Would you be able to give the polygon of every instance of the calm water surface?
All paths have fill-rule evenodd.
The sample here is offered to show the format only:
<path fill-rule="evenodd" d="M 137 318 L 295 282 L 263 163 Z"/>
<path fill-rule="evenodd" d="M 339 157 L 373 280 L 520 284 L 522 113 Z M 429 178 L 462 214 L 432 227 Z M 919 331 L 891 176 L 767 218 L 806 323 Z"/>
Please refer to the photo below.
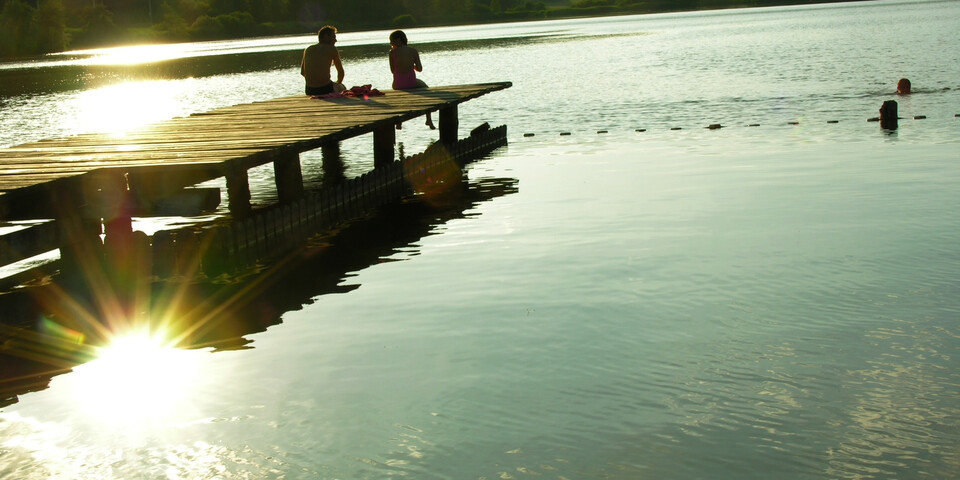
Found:
<path fill-rule="evenodd" d="M 262 312 L 273 325 L 261 333 L 246 333 L 247 350 L 153 349 L 125 342 L 0 411 L 0 478 L 318 478 L 795 479 L 954 478 L 960 475 L 960 215 L 960 141 L 960 2 L 868 2 L 855 4 L 707 12 L 407 31 L 421 49 L 429 85 L 512 80 L 514 87 L 461 105 L 461 135 L 480 122 L 509 125 L 511 144 L 469 169 L 463 193 L 390 230 L 400 241 L 370 238 L 342 251 L 347 268 L 296 307 Z M 232 104 L 300 93 L 297 59 L 310 36 L 190 45 L 149 54 L 173 59 L 132 67 L 118 51 L 83 52 L 0 66 L 4 82 L 0 123 L 0 146 L 87 131 L 121 131 L 137 124 Z M 387 88 L 386 32 L 341 34 L 348 84 Z M 370 169 L 370 138 L 344 143 L 347 176 Z M 397 135 L 409 154 L 423 149 L 436 134 L 411 121 Z M 867 121 L 888 98 L 898 100 L 902 119 L 896 132 Z M 892 91 L 899 77 L 911 78 L 916 94 L 898 98 Z M 294 284 L 320 284 L 320 270 L 305 272 Z M 264 186 L 272 181 L 267 170 L 252 179 Z M 305 154 L 306 171 L 320 155 Z"/>

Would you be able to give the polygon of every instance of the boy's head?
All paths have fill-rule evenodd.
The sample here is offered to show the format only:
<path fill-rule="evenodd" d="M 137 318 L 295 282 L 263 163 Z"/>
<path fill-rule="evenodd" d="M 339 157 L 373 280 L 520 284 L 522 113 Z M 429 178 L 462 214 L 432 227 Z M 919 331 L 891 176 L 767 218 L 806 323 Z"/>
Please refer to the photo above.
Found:
<path fill-rule="evenodd" d="M 318 30 L 318 41 L 322 43 L 335 43 L 337 30 L 335 26 L 327 25 Z"/>

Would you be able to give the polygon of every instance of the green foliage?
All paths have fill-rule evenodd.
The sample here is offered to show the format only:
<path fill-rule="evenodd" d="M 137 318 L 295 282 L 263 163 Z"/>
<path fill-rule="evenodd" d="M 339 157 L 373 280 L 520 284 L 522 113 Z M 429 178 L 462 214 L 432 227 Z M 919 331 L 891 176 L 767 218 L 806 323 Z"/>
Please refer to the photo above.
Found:
<path fill-rule="evenodd" d="M 34 15 L 33 21 L 35 26 L 36 34 L 36 53 L 47 53 L 65 50 L 67 43 L 67 37 L 65 31 L 65 12 L 62 4 L 60 0 L 47 0 L 40 3 L 39 7 Z"/>
<path fill-rule="evenodd" d="M 188 27 L 188 23 L 194 22 L 202 15 L 201 11 L 206 11 L 206 5 L 204 2 L 201 9 L 200 2 L 195 2 L 191 0 L 180 0 L 179 5 L 183 5 L 189 3 L 192 8 L 185 11 L 189 12 L 187 17 L 182 16 L 183 8 L 176 8 L 165 1 L 161 6 L 161 18 L 160 22 L 151 26 L 153 31 L 158 37 L 178 40 L 189 38 Z M 189 18 L 190 22 L 186 19 Z"/>
<path fill-rule="evenodd" d="M 249 11 L 258 23 L 281 21 L 290 18 L 290 0 L 258 0 L 256 1 L 251 1 Z"/>
<path fill-rule="evenodd" d="M 96 30 L 112 30 L 116 28 L 112 11 L 108 10 L 103 4 L 93 6 L 88 6 L 84 8 L 81 15 L 82 25 L 85 29 Z"/>
<path fill-rule="evenodd" d="M 177 23 L 181 22 L 187 25 L 192 24 L 201 16 L 209 14 L 211 9 L 209 2 L 205 0 L 177 0 L 172 4 L 166 1 L 161 5 L 162 18 L 161 22 L 168 23 L 172 22 Z M 179 21 L 175 19 L 172 17 L 179 17 Z"/>
<path fill-rule="evenodd" d="M 614 0 L 577 0 L 579 1 L 572 2 L 570 6 L 573 8 L 586 8 L 602 6 L 611 6 L 615 5 Z"/>
<path fill-rule="evenodd" d="M 252 34 L 255 30 L 257 25 L 252 15 L 248 12 L 235 11 L 228 14 L 223 14 L 212 17 L 205 15 L 200 17 L 189 27 L 188 32 L 192 37 L 203 39 L 215 39 L 236 37 L 240 37 Z"/>
<path fill-rule="evenodd" d="M 209 15 L 215 17 L 228 14 L 237 11 L 242 11 L 249 7 L 247 0 L 208 0 L 209 8 Z"/>
<path fill-rule="evenodd" d="M 115 24 L 113 12 L 106 8 L 103 4 L 95 6 L 87 6 L 83 8 L 77 18 L 79 26 L 72 35 L 71 42 L 73 46 L 91 46 L 106 43 L 115 38 L 122 33 L 119 27 Z"/>
<path fill-rule="evenodd" d="M 542 12 L 547 10 L 545 3 L 541 2 L 526 1 L 526 2 L 511 9 L 508 11 L 515 12 Z"/>
<path fill-rule="evenodd" d="M 394 18 L 392 24 L 394 28 L 410 28 L 416 26 L 416 21 L 412 14 L 404 14 Z"/>
<path fill-rule="evenodd" d="M 0 49 L 0 53 L 4 56 L 13 56 L 34 53 L 36 48 L 36 35 L 33 24 L 33 19 L 36 9 L 29 5 L 18 0 L 8 0 L 0 13 Z"/>
<path fill-rule="evenodd" d="M 655 11 L 682 10 L 693 10 L 700 7 L 700 0 L 649 0 L 647 3 L 648 7 Z"/>

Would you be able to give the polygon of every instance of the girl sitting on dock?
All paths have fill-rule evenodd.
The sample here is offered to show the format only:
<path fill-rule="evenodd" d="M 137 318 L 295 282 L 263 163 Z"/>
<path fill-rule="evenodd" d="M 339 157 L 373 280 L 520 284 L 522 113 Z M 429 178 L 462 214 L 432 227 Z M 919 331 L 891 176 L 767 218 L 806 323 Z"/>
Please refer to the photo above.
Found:
<path fill-rule="evenodd" d="M 414 48 L 409 46 L 407 38 L 404 32 L 399 29 L 390 34 L 391 50 L 389 56 L 391 72 L 393 73 L 393 90 L 406 90 L 427 87 L 426 83 L 416 77 L 416 72 L 423 72 L 418 51 Z M 426 124 L 430 129 L 435 129 L 430 113 L 426 115 Z M 397 129 L 401 128 L 398 123 Z"/>

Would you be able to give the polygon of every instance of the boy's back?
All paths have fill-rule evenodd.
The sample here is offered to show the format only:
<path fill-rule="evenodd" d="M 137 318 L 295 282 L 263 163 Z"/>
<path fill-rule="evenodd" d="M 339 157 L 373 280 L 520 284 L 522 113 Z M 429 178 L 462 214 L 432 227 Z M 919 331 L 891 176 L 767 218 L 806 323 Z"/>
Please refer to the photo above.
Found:
<path fill-rule="evenodd" d="M 322 87 L 328 85 L 331 81 L 330 68 L 338 54 L 335 46 L 327 44 L 319 43 L 307 47 L 304 51 L 301 68 L 301 72 L 305 79 L 305 82 L 308 87 Z"/>

